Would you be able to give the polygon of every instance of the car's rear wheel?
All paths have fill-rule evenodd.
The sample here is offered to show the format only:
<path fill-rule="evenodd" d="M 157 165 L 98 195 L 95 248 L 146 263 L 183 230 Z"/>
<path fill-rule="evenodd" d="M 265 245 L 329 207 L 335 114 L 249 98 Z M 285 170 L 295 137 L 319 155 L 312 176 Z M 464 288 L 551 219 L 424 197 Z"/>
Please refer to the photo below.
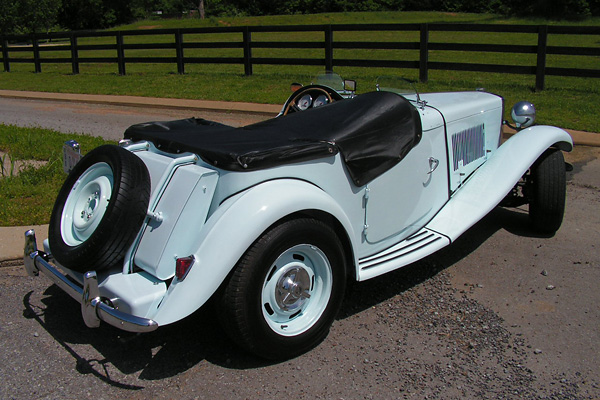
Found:
<path fill-rule="evenodd" d="M 563 218 L 566 200 L 566 171 L 564 159 L 562 152 L 556 149 L 549 149 L 542 154 L 531 168 L 529 179 L 529 215 L 533 228 L 538 232 L 546 234 L 553 234 L 560 228 Z"/>
<path fill-rule="evenodd" d="M 217 309 L 224 328 L 232 339 L 246 349 L 262 357 L 273 359 L 288 359 L 309 350 L 325 338 L 341 304 L 345 287 L 344 254 L 341 243 L 333 230 L 322 222 L 312 219 L 293 219 L 275 226 L 262 235 L 247 251 L 240 260 L 218 298 Z"/>
<path fill-rule="evenodd" d="M 124 256 L 140 228 L 146 214 L 150 193 L 150 178 L 144 163 L 132 153 L 118 146 L 106 145 L 92 150 L 75 166 L 63 185 L 54 205 L 49 227 L 49 244 L 53 257 L 64 267 L 81 272 L 108 268 L 119 262 Z"/>

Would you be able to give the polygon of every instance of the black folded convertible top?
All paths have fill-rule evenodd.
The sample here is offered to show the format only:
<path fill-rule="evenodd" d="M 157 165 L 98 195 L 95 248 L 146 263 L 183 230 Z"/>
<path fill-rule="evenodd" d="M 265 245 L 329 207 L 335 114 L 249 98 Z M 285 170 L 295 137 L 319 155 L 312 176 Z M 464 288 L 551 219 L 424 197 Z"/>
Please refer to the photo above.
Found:
<path fill-rule="evenodd" d="M 153 122 L 134 125 L 126 130 L 124 137 L 135 141 L 142 140 L 152 141 L 161 150 L 174 153 L 189 152 L 196 153 L 206 162 L 219 168 L 235 171 L 245 171 L 262 169 L 334 155 L 340 152 L 354 183 L 358 186 L 364 185 L 395 165 L 419 142 L 422 132 L 420 118 L 416 109 L 404 97 L 388 92 L 371 92 L 314 109 L 295 113 L 239 128 L 232 127 L 201 119 L 191 119 L 163 122 Z"/>

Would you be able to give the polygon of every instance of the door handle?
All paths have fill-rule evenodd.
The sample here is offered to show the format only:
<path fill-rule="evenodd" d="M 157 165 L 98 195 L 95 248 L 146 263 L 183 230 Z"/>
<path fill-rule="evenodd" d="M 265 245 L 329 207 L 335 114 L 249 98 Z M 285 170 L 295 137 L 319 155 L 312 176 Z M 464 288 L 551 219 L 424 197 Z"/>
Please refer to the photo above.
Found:
<path fill-rule="evenodd" d="M 430 157 L 429 160 L 429 165 L 430 169 L 428 173 L 426 174 L 430 174 L 435 171 L 439 164 L 439 160 L 434 158 L 435 157 Z"/>

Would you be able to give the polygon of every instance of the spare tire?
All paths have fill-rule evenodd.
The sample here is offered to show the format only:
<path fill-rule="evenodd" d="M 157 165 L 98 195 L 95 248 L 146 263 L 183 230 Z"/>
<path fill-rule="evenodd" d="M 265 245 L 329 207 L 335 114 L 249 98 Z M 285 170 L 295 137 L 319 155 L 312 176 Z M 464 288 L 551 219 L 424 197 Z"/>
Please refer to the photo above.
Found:
<path fill-rule="evenodd" d="M 140 229 L 147 212 L 150 194 L 150 178 L 147 168 L 141 159 L 129 151 L 114 145 L 104 145 L 89 152 L 73 169 L 60 190 L 51 215 L 49 230 L 49 244 L 52 255 L 60 265 L 78 272 L 107 269 L 117 264 L 121 261 Z"/>

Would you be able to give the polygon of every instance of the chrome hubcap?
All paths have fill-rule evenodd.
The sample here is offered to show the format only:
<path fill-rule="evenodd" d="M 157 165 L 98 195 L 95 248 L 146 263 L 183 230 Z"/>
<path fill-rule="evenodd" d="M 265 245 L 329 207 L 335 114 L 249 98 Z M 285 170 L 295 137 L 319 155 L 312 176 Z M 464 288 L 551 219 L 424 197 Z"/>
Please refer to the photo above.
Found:
<path fill-rule="evenodd" d="M 275 296 L 277 304 L 282 310 L 287 311 L 295 310 L 301 308 L 310 297 L 310 277 L 308 272 L 304 269 L 300 267 L 292 267 L 287 272 L 282 275 L 278 281 Z"/>
<path fill-rule="evenodd" d="M 288 249 L 279 256 L 271 266 L 263 284 L 261 296 L 262 314 L 270 328 L 275 332 L 283 336 L 292 336 L 300 334 L 310 329 L 319 319 L 329 304 L 333 283 L 332 268 L 326 256 L 318 247 L 307 244 L 301 244 Z"/>

